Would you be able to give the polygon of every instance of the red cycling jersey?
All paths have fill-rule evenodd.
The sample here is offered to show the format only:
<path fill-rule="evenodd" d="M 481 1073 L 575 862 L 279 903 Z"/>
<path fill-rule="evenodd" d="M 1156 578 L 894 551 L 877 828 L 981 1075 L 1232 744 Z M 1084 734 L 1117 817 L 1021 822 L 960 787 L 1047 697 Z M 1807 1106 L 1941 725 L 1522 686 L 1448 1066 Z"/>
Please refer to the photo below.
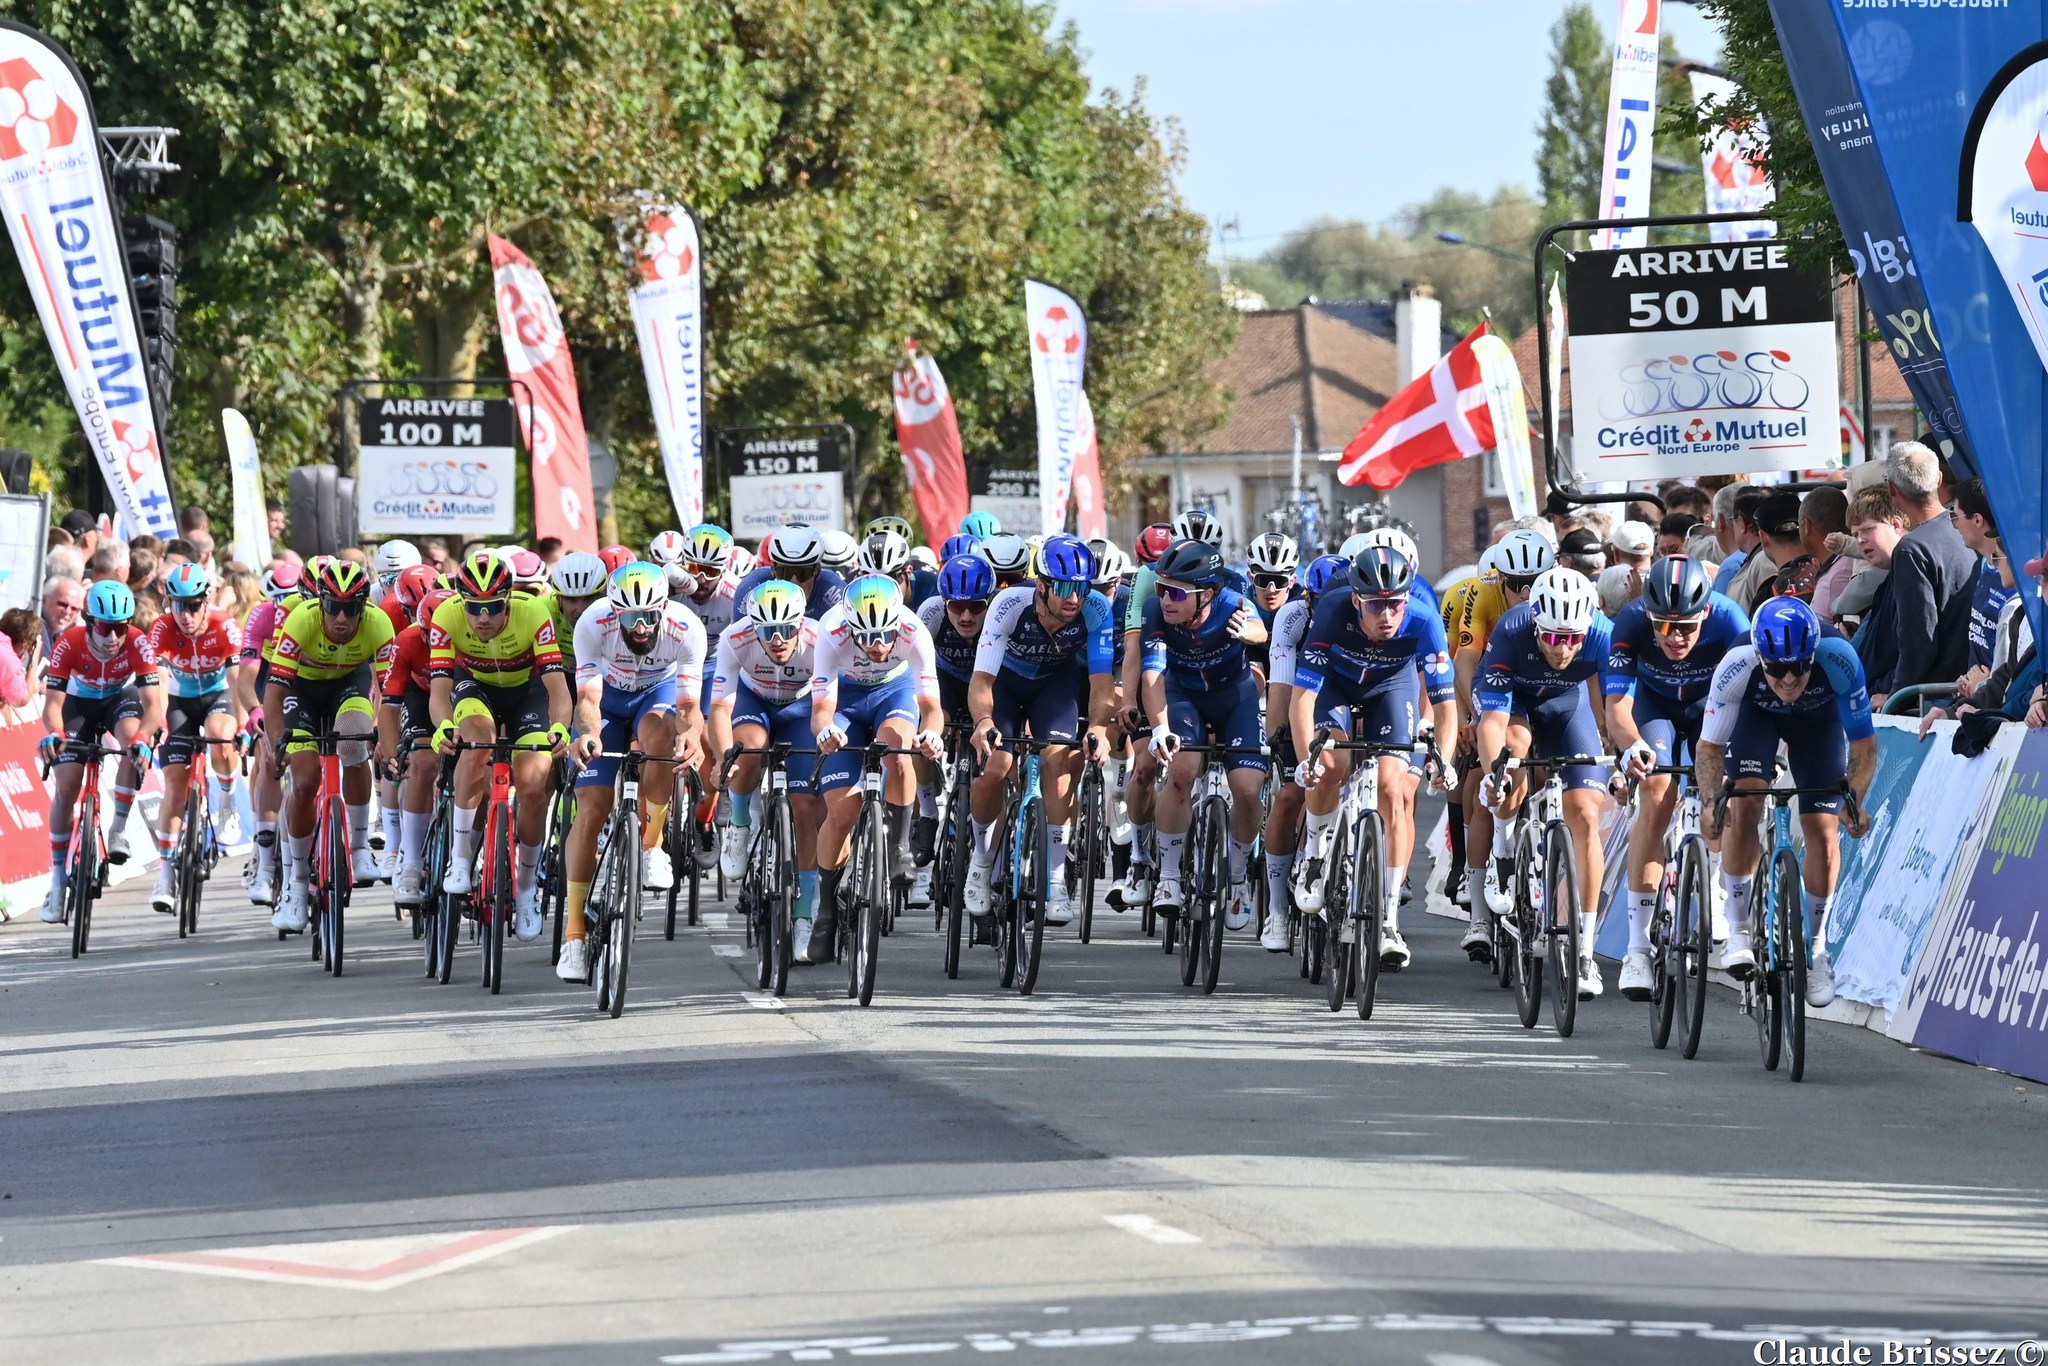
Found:
<path fill-rule="evenodd" d="M 395 637 L 414 624 L 412 618 L 394 590 L 388 593 L 379 605 L 390 619 Z"/>
<path fill-rule="evenodd" d="M 401 703 L 409 688 L 425 693 L 430 689 L 430 649 L 424 632 L 419 625 L 410 625 L 400 631 L 394 643 L 395 655 L 385 680 L 383 694 L 385 702 L 395 705 Z"/>
<path fill-rule="evenodd" d="M 240 628 L 224 611 L 210 611 L 203 629 L 196 638 L 183 631 L 168 610 L 150 628 L 146 641 L 158 663 L 168 671 L 170 694 L 181 697 L 199 697 L 226 688 L 226 670 L 240 661 L 243 649 Z"/>
<path fill-rule="evenodd" d="M 48 689 L 81 698 L 99 699 L 119 695 L 131 682 L 139 686 L 155 686 L 161 681 L 147 635 L 130 627 L 113 657 L 102 656 L 88 641 L 88 627 L 82 623 L 67 630 L 52 649 L 45 680 Z"/>

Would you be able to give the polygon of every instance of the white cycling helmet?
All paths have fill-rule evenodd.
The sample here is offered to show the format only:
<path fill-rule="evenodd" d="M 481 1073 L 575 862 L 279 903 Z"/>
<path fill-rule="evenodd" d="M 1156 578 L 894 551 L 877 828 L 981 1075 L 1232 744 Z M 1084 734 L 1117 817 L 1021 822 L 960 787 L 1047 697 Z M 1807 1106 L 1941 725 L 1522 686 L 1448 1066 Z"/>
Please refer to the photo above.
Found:
<path fill-rule="evenodd" d="M 1497 569 L 1502 575 L 1520 578 L 1532 578 L 1551 569 L 1556 564 L 1553 545 L 1534 529 L 1518 529 L 1508 533 L 1494 548 L 1497 555 Z"/>
<path fill-rule="evenodd" d="M 902 614 L 901 588 L 894 579 L 879 575 L 863 575 L 848 586 L 844 606 L 845 617 L 854 634 L 857 643 L 869 643 L 899 627 Z"/>
<path fill-rule="evenodd" d="M 862 573 L 878 574 L 892 577 L 907 570 L 911 562 L 910 547 L 902 535 L 892 530 L 884 530 L 870 534 L 860 545 L 855 562 Z"/>
<path fill-rule="evenodd" d="M 937 555 L 926 545 L 918 544 L 910 547 L 909 552 L 910 561 L 914 569 L 936 574 L 940 567 Z"/>
<path fill-rule="evenodd" d="M 1411 537 L 1396 527 L 1381 527 L 1363 533 L 1364 547 L 1383 546 L 1394 550 L 1405 558 L 1413 565 L 1420 563 L 1418 551 Z"/>
<path fill-rule="evenodd" d="M 776 625 L 795 624 L 801 622 L 806 612 L 806 597 L 798 585 L 778 580 L 770 580 L 759 585 L 750 593 L 746 606 L 746 616 L 757 624 Z"/>
<path fill-rule="evenodd" d="M 774 532 L 766 546 L 767 556 L 777 568 L 800 569 L 818 566 L 822 560 L 823 544 L 818 532 L 808 527 L 800 525 L 787 525 Z"/>
<path fill-rule="evenodd" d="M 657 609 L 665 606 L 671 598 L 665 573 L 659 572 L 661 567 L 650 563 L 625 565 L 611 577 L 607 590 L 607 598 L 615 607 L 626 611 Z"/>
<path fill-rule="evenodd" d="M 421 552 L 413 543 L 400 539 L 384 541 L 377 549 L 374 560 L 374 573 L 381 580 L 393 579 L 405 570 L 423 562 Z"/>
<path fill-rule="evenodd" d="M 834 529 L 828 529 L 821 533 L 821 562 L 825 568 L 842 573 L 853 567 L 858 555 L 859 547 L 850 534 Z"/>
<path fill-rule="evenodd" d="M 666 530 L 657 534 L 649 544 L 647 558 L 649 562 L 670 567 L 679 563 L 690 548 L 689 540 L 680 532 L 675 530 Z"/>
<path fill-rule="evenodd" d="M 1560 632 L 1583 633 L 1589 630 L 1597 609 L 1598 600 L 1595 586 L 1586 576 L 1568 567 L 1557 566 L 1544 571 L 1535 581 L 1529 599 L 1536 627 L 1540 630 Z"/>
<path fill-rule="evenodd" d="M 564 556 L 552 569 L 550 579 L 557 592 L 563 596 L 575 598 L 593 597 L 604 592 L 609 573 L 602 559 L 592 552 L 574 552 Z"/>
<path fill-rule="evenodd" d="M 758 566 L 758 561 L 752 552 L 736 543 L 732 548 L 727 570 L 728 574 L 736 579 L 743 578 Z"/>
<path fill-rule="evenodd" d="M 1178 540 L 1200 540 L 1219 550 L 1222 546 L 1224 530 L 1220 521 L 1206 509 L 1196 508 L 1185 511 L 1176 518 L 1173 524 L 1173 535 Z"/>
<path fill-rule="evenodd" d="M 1479 558 L 1477 566 L 1478 575 L 1484 582 L 1489 575 L 1498 576 L 1502 571 L 1502 556 L 1500 544 L 1497 543 L 1488 547 Z"/>
<path fill-rule="evenodd" d="M 1128 556 L 1112 542 L 1101 538 L 1101 547 L 1097 552 L 1097 570 L 1092 582 L 1094 586 L 1106 592 L 1113 588 L 1127 574 L 1134 572 Z"/>
<path fill-rule="evenodd" d="M 1350 535 L 1341 545 L 1337 553 L 1345 559 L 1353 559 L 1369 545 L 1367 534 L 1362 532 Z"/>
<path fill-rule="evenodd" d="M 1268 532 L 1254 539 L 1248 549 L 1247 556 L 1249 567 L 1253 572 L 1292 575 L 1297 571 L 1300 561 L 1298 545 L 1292 537 L 1276 532 Z"/>
<path fill-rule="evenodd" d="M 975 553 L 987 561 L 999 576 L 1008 575 L 1022 576 L 1026 573 L 1031 555 L 1030 549 L 1024 539 L 1012 533 L 997 533 L 976 546 Z"/>

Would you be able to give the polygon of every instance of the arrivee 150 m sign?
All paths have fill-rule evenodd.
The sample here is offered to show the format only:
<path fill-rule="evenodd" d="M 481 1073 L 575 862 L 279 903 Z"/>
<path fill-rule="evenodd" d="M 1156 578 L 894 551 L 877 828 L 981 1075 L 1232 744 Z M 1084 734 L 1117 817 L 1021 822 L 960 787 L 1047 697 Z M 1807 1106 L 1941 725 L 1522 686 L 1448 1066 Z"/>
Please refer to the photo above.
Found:
<path fill-rule="evenodd" d="M 1641 480 L 1833 466 L 1840 461 L 1835 323 L 1826 277 L 1790 266 L 1782 242 L 1759 243 L 1578 252 L 1567 267 L 1574 470 L 1584 480 Z"/>

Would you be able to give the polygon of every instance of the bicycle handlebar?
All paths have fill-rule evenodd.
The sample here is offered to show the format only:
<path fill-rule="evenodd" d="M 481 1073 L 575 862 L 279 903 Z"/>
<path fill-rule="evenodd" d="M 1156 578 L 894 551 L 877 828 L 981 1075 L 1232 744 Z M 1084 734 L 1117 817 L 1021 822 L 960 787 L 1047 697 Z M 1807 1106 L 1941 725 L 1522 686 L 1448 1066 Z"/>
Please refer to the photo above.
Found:
<path fill-rule="evenodd" d="M 732 772 L 741 758 L 749 756 L 769 756 L 778 761 L 794 755 L 813 755 L 818 752 L 814 749 L 801 749 L 784 742 L 760 747 L 749 747 L 736 744 L 730 746 L 721 763 L 718 785 L 721 789 L 726 788 Z"/>

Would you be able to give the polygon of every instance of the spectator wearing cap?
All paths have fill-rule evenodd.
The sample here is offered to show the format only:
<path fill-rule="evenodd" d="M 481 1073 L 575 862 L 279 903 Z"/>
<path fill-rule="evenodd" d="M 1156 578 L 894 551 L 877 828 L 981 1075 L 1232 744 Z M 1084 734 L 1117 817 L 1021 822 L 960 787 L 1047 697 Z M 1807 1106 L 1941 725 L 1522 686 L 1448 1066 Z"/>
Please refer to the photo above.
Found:
<path fill-rule="evenodd" d="M 1971 479 L 1956 485 L 1950 515 L 1965 547 L 1982 558 L 1982 567 L 1973 593 L 1969 619 L 1969 686 L 1976 686 L 1991 666 L 1998 625 L 2005 606 L 2016 594 L 2008 566 L 2002 571 L 2003 552 L 1982 479 Z"/>
<path fill-rule="evenodd" d="M 1556 554 L 1558 562 L 1590 577 L 1597 577 L 1606 564 L 1599 535 L 1590 527 L 1582 526 L 1565 532 L 1559 541 Z"/>
<path fill-rule="evenodd" d="M 1655 534 L 1650 525 L 1643 521 L 1631 519 L 1621 522 L 1609 537 L 1607 553 L 1610 566 L 1625 564 L 1639 571 L 1647 569 L 1656 551 Z"/>
<path fill-rule="evenodd" d="M 97 525 L 91 514 L 81 509 L 75 509 L 66 515 L 61 524 L 65 530 L 70 532 L 83 558 L 89 560 L 99 547 Z"/>
<path fill-rule="evenodd" d="M 1965 545 L 1956 524 L 1947 517 L 1938 496 L 1942 478 L 1941 464 L 1933 451 L 1917 441 L 1894 443 L 1886 464 L 1886 488 L 1894 506 L 1909 527 L 1892 554 L 1890 587 L 1898 634 L 1899 655 L 1892 682 L 1882 695 L 1872 688 L 1872 704 L 1879 705 L 1889 693 L 1905 686 L 1951 682 L 1968 670 L 1970 658 L 1970 613 L 1980 576 L 1981 558 Z"/>
<path fill-rule="evenodd" d="M 1824 621 L 1832 617 L 1834 604 L 1853 576 L 1858 564 L 1853 538 L 1848 535 L 1847 517 L 1848 497 L 1839 487 L 1830 486 L 1811 490 L 1801 499 L 1799 516 L 1801 551 L 1810 561 L 1811 604 Z"/>
<path fill-rule="evenodd" d="M 1701 525 L 1701 518 L 1688 511 L 1674 511 L 1666 514 L 1657 524 L 1657 552 L 1659 556 L 1667 556 L 1685 554 L 1687 544 L 1695 527 Z"/>
<path fill-rule="evenodd" d="M 1837 614 L 1854 605 L 1862 621 L 1853 638 L 1870 690 L 1890 692 L 1897 654 L 1897 624 L 1891 594 L 1890 572 L 1895 551 L 1906 530 L 1905 521 L 1892 505 L 1888 493 L 1882 487 L 1869 487 L 1856 496 L 1846 517 L 1868 571 L 1858 576 L 1849 590 L 1837 596 Z M 1867 582 L 1870 587 L 1867 599 L 1859 592 Z"/>
<path fill-rule="evenodd" d="M 1747 612 L 1754 613 L 1759 602 L 1772 595 L 1775 580 L 1780 569 L 1799 554 L 1799 500 L 1797 494 L 1772 490 L 1754 504 L 1751 516 L 1757 539 L 1739 571 L 1732 579 L 1728 595 Z"/>

